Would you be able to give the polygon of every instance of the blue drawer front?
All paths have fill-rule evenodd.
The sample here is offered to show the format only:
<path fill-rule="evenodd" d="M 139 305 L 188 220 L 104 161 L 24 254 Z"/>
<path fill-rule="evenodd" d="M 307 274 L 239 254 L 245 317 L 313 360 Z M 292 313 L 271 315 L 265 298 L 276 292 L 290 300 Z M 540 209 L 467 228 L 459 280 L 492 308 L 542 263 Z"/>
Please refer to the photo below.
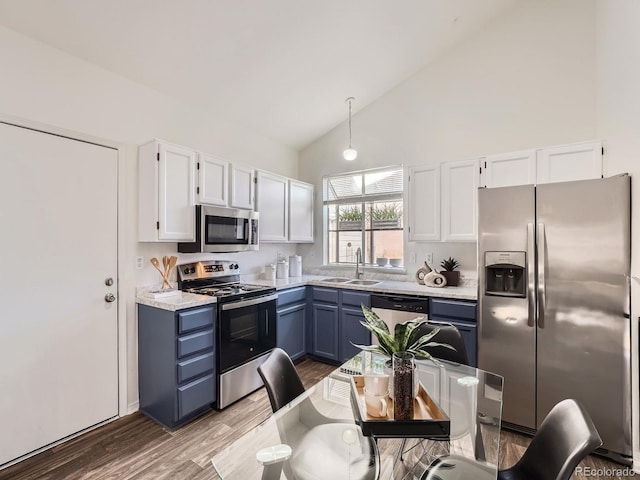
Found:
<path fill-rule="evenodd" d="M 437 299 L 432 298 L 431 301 L 429 317 L 443 317 L 459 319 L 474 322 L 476 321 L 476 302 L 466 302 L 457 300 Z"/>
<path fill-rule="evenodd" d="M 208 353 L 191 359 L 179 362 L 177 365 L 177 379 L 178 383 L 181 383 L 202 374 L 213 370 L 214 366 L 214 357 L 213 353 Z"/>
<path fill-rule="evenodd" d="M 318 287 L 313 287 L 313 300 L 316 301 L 332 303 L 337 304 L 338 302 L 338 290 L 330 288 Z"/>
<path fill-rule="evenodd" d="M 192 310 L 178 313 L 178 333 L 180 334 L 201 328 L 213 325 L 213 310 L 212 306 L 207 308 Z"/>
<path fill-rule="evenodd" d="M 213 330 L 211 329 L 184 336 L 178 338 L 178 357 L 180 358 L 202 350 L 213 348 Z"/>
<path fill-rule="evenodd" d="M 370 307 L 370 293 L 366 293 L 346 290 L 342 290 L 342 305 L 348 305 L 356 307 L 361 307 L 361 304 Z"/>
<path fill-rule="evenodd" d="M 295 288 L 278 292 L 277 306 L 280 307 L 289 304 L 299 302 L 297 303 L 306 302 L 306 287 L 298 287 L 300 288 Z"/>
<path fill-rule="evenodd" d="M 188 384 L 178 388 L 178 415 L 179 419 L 205 406 L 212 404 L 215 400 L 215 381 L 213 373 Z"/>

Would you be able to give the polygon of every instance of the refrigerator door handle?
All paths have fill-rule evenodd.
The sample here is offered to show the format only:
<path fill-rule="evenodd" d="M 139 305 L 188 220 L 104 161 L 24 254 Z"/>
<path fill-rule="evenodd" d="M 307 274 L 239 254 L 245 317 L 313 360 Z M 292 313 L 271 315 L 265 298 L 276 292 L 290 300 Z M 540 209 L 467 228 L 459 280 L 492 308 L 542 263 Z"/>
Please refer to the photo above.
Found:
<path fill-rule="evenodd" d="M 538 322 L 538 326 L 540 329 L 544 328 L 544 317 L 546 305 L 545 263 L 546 263 L 545 232 L 545 223 L 538 223 L 538 240 L 537 244 L 538 262 L 538 306 L 537 310 Z"/>
<path fill-rule="evenodd" d="M 528 307 L 528 327 L 535 327 L 535 227 L 534 223 L 527 223 L 527 271 Z"/>

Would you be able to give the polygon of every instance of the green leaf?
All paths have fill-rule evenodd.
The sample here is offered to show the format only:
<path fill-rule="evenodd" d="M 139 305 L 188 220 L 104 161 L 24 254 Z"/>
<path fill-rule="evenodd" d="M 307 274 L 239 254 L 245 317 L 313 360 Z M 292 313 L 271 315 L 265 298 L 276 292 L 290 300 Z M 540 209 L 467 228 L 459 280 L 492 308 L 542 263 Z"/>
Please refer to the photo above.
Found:
<path fill-rule="evenodd" d="M 378 315 L 365 305 L 361 305 L 365 319 L 359 322 L 377 337 L 379 345 L 370 345 L 370 346 L 351 344 L 365 351 L 379 353 L 391 358 L 394 352 L 405 351 L 415 354 L 416 358 L 429 359 L 439 366 L 443 365 L 425 349 L 429 347 L 443 347 L 455 350 L 452 346 L 436 342 L 431 342 L 431 340 L 441 329 L 437 328 L 427 334 L 419 336 L 420 331 L 419 327 L 427 322 L 424 316 L 409 321 L 397 324 L 395 326 L 393 334 L 391 334 L 387 325 Z"/>

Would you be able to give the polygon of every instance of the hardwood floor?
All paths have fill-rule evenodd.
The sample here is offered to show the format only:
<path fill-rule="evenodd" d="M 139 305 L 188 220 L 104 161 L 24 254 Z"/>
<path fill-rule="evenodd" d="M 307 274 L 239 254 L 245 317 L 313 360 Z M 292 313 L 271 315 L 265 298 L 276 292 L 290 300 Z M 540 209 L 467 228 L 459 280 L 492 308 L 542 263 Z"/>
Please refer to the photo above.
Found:
<path fill-rule="evenodd" d="M 265 419 L 272 413 L 265 390 L 261 389 L 221 412 L 214 411 L 206 414 L 176 431 L 169 432 L 142 414 L 138 413 L 122 418 L 28 459 L 20 463 L 0 471 L 0 480 L 59 480 L 63 479 L 112 480 L 181 480 L 213 480 L 217 478 L 210 462 L 211 457 Z M 510 466 L 520 457 L 528 444 L 529 437 L 511 432 L 503 432 L 501 444 L 501 469 Z M 296 365 L 305 386 L 311 386 L 332 371 L 335 367 L 307 359 Z M 598 457 L 589 457 L 581 465 L 596 469 L 601 468 L 618 469 L 623 468 Z M 575 476 L 571 478 L 610 479 L 622 480 L 633 478 L 621 476 Z"/>

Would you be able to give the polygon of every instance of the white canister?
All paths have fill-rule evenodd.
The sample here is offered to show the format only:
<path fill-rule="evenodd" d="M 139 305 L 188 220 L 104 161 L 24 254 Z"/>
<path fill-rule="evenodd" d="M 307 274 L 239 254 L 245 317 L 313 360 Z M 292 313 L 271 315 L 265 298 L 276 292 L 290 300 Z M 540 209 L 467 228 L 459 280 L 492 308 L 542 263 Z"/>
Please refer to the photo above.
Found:
<path fill-rule="evenodd" d="M 281 259 L 277 261 L 276 270 L 276 278 L 280 279 L 284 279 L 288 278 L 288 264 L 285 259 Z"/>
<path fill-rule="evenodd" d="M 302 276 L 302 270 L 301 255 L 294 255 L 289 257 L 289 277 L 298 277 Z"/>
<path fill-rule="evenodd" d="M 275 282 L 276 278 L 276 265 L 274 264 L 266 264 L 263 277 L 265 280 L 269 280 Z"/>

